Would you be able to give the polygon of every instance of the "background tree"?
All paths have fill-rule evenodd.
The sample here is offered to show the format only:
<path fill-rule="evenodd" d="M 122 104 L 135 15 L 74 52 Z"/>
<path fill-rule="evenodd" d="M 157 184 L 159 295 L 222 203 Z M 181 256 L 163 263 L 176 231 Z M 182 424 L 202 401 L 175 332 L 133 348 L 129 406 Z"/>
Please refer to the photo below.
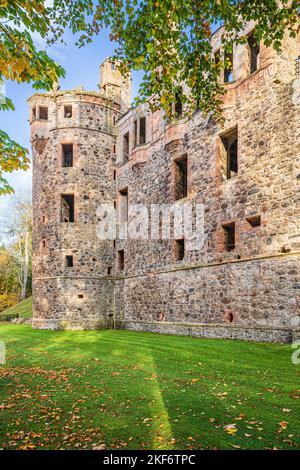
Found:
<path fill-rule="evenodd" d="M 212 51 L 209 39 L 213 28 L 222 23 L 227 30 L 223 38 L 223 49 L 230 50 L 234 41 L 242 42 L 247 39 L 239 34 L 247 22 L 254 21 L 258 24 L 255 31 L 256 38 L 278 50 L 285 30 L 295 37 L 299 10 L 299 0 L 255 0 L 251 1 L 223 0 L 55 0 L 51 2 L 44 0 L 0 0 L 0 80 L 7 79 L 19 82 L 33 82 L 34 88 L 50 90 L 55 82 L 64 75 L 64 71 L 43 51 L 38 51 L 31 37 L 33 32 L 37 32 L 51 44 L 62 40 L 65 29 L 70 28 L 73 33 L 81 33 L 77 43 L 81 48 L 107 27 L 111 30 L 110 38 L 117 43 L 116 58 L 122 61 L 122 73 L 132 70 L 144 70 L 144 78 L 140 90 L 139 102 L 154 97 L 151 101 L 152 109 L 161 106 L 169 113 L 171 103 L 180 98 L 190 112 L 198 106 L 205 112 L 218 112 L 223 89 L 218 82 L 220 67 L 226 67 L 226 63 L 212 61 Z M 7 134 L 0 132 L 0 193 L 12 190 L 3 177 L 3 172 L 29 167 L 27 151 L 9 138 Z M 0 109 L 13 109 L 12 101 L 2 96 L 2 105 L 0 100 Z M 182 82 L 186 84 L 190 91 L 189 96 L 183 95 Z"/>
<path fill-rule="evenodd" d="M 18 295 L 18 300 L 23 300 L 31 291 L 31 277 L 32 255 L 32 206 L 29 198 L 24 196 L 21 198 L 14 198 L 13 204 L 9 211 L 1 216 L 1 232 L 2 238 L 5 242 L 2 247 L 0 261 L 0 285 L 3 291 L 8 292 L 12 292 Z"/>

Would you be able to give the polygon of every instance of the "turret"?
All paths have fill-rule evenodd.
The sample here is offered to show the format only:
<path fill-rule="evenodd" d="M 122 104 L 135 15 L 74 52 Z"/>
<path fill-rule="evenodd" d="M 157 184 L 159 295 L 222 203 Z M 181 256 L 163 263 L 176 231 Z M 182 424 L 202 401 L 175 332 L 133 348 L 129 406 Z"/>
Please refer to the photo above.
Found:
<path fill-rule="evenodd" d="M 101 93 L 89 92 L 79 88 L 71 91 L 34 94 L 29 101 L 32 150 L 33 154 L 33 283 L 33 328 L 103 328 L 111 325 L 113 318 L 113 297 L 114 249 L 112 240 L 100 240 L 97 236 L 97 208 L 104 203 L 114 204 L 114 181 L 113 177 L 115 136 L 114 123 L 120 115 L 120 105 L 114 101 L 108 100 Z"/>
<path fill-rule="evenodd" d="M 131 75 L 124 77 L 120 72 L 119 67 L 120 63 L 111 59 L 112 58 L 107 58 L 100 67 L 100 89 L 103 94 L 108 98 L 113 100 L 120 104 L 122 112 L 126 111 L 130 108 L 131 104 L 131 90 L 132 86 L 131 81 Z"/>

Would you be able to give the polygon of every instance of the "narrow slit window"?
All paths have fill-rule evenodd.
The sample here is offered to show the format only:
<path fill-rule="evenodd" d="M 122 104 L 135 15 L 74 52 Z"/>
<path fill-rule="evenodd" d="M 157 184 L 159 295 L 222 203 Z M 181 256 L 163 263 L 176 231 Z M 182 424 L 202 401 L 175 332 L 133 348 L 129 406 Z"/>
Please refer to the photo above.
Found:
<path fill-rule="evenodd" d="M 36 107 L 33 107 L 32 110 L 32 120 L 36 120 Z"/>
<path fill-rule="evenodd" d="M 67 268 L 72 268 L 73 266 L 73 255 L 67 255 L 65 258 L 65 264 Z"/>
<path fill-rule="evenodd" d="M 68 105 L 64 106 L 64 117 L 67 118 L 71 118 L 72 116 L 72 107 L 71 105 Z"/>
<path fill-rule="evenodd" d="M 229 252 L 235 249 L 235 224 L 233 221 L 232 223 L 226 224 L 223 225 L 224 237 L 224 246 L 226 251 Z"/>
<path fill-rule="evenodd" d="M 233 81 L 233 53 L 226 53 L 225 56 L 225 61 L 224 78 L 224 82 L 227 83 Z"/>
<path fill-rule="evenodd" d="M 175 200 L 178 200 L 187 197 L 187 182 L 188 184 L 187 177 L 187 157 L 186 154 L 183 158 L 174 162 L 174 180 Z"/>
<path fill-rule="evenodd" d="M 74 222 L 74 195 L 70 194 L 66 194 L 61 196 L 61 222 L 66 222 L 66 223 L 70 222 L 70 223 Z"/>
<path fill-rule="evenodd" d="M 123 155 L 124 161 L 127 161 L 129 156 L 129 132 L 128 132 L 124 135 L 123 140 Z"/>
<path fill-rule="evenodd" d="M 72 167 L 73 165 L 73 144 L 63 144 L 62 147 L 62 166 L 65 167 Z"/>
<path fill-rule="evenodd" d="M 179 261 L 183 260 L 185 253 L 185 243 L 184 239 L 178 239 L 180 240 L 175 240 L 175 258 L 178 262 Z"/>
<path fill-rule="evenodd" d="M 250 74 L 254 73 L 258 69 L 258 65 L 260 50 L 260 45 L 258 41 L 254 36 L 254 34 L 252 34 L 252 35 L 248 37 L 248 45 L 250 54 L 249 58 L 250 64 Z"/>
<path fill-rule="evenodd" d="M 42 240 L 42 247 L 45 248 L 46 248 L 46 240 Z"/>
<path fill-rule="evenodd" d="M 125 263 L 124 250 L 118 250 L 117 254 L 118 260 L 117 258 L 118 263 L 118 267 L 119 271 L 123 271 L 124 269 Z"/>
<path fill-rule="evenodd" d="M 222 170 L 226 179 L 230 179 L 238 174 L 238 131 L 237 127 L 229 132 L 221 136 L 221 162 Z"/>
<path fill-rule="evenodd" d="M 111 275 L 112 271 L 112 267 L 108 266 L 110 267 L 107 267 L 107 275 Z"/>
<path fill-rule="evenodd" d="M 127 222 L 128 220 L 128 190 L 127 188 L 122 190 L 118 193 L 120 194 L 119 201 L 119 219 L 120 223 Z"/>
<path fill-rule="evenodd" d="M 141 117 L 140 120 L 140 131 L 139 142 L 141 145 L 146 143 L 146 119 L 145 117 Z"/>
<path fill-rule="evenodd" d="M 42 105 L 39 109 L 39 119 L 44 120 L 48 120 L 48 108 L 46 107 L 42 107 Z"/>
<path fill-rule="evenodd" d="M 137 135 L 138 137 L 138 122 L 136 119 L 134 122 L 134 146 L 135 148 L 138 144 Z"/>

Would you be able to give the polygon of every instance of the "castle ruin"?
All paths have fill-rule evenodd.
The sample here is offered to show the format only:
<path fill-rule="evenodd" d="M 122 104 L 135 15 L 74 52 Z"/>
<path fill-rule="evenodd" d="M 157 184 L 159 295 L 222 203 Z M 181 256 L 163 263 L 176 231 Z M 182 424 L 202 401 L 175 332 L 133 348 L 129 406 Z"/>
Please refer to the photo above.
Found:
<path fill-rule="evenodd" d="M 184 117 L 180 103 L 176 103 L 176 119 L 167 122 L 161 110 L 152 112 L 146 104 L 131 109 L 131 79 L 122 77 L 116 64 L 107 58 L 101 66 L 100 92 L 88 92 L 82 89 L 35 94 L 29 99 L 33 166 L 33 328 L 73 329 L 115 328 L 205 337 L 288 342 L 297 334 L 290 322 L 300 315 L 300 203 L 299 196 L 300 174 L 300 76 L 296 72 L 296 63 L 300 50 L 299 38 L 285 36 L 280 53 L 252 40 L 254 25 L 248 25 L 244 32 L 249 42 L 233 47 L 232 69 L 224 72 L 226 91 L 223 103 L 224 123 L 221 128 L 211 116 L 205 116 L 199 109 L 189 120 Z M 127 223 L 129 205 L 142 204 L 147 207 L 177 203 L 201 204 L 204 208 L 204 240 L 200 249 L 187 250 L 185 237 L 162 239 L 100 239 L 97 233 L 99 221 L 98 207 L 104 204 L 116 207 L 119 216 Z M 221 55 L 222 27 L 212 37 L 214 53 Z"/>

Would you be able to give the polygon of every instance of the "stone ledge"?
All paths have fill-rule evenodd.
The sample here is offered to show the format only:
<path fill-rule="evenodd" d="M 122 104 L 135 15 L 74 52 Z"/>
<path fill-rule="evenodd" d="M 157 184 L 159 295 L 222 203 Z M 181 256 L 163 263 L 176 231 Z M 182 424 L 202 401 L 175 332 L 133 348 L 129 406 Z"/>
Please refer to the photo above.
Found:
<path fill-rule="evenodd" d="M 291 343 L 299 335 L 300 340 L 300 331 L 286 328 L 275 327 L 271 328 L 255 326 L 251 327 L 239 325 L 209 324 L 192 324 L 173 322 L 154 322 L 125 320 L 117 322 L 117 328 L 135 331 L 139 331 L 184 336 L 189 336 L 199 338 L 224 339 L 234 339 L 261 342 Z"/>
<path fill-rule="evenodd" d="M 32 328 L 35 329 L 61 330 L 88 330 L 107 329 L 111 329 L 113 326 L 113 319 L 93 319 L 73 320 L 51 319 L 46 319 L 32 318 Z"/>
<path fill-rule="evenodd" d="M 290 343 L 300 340 L 300 328 L 292 329 L 281 327 L 273 327 L 233 325 L 215 324 L 168 322 L 148 321 L 126 320 L 117 320 L 115 329 L 124 330 L 184 336 L 207 339 L 233 339 L 260 342 Z M 113 329 L 113 319 L 95 319 L 73 320 L 49 319 L 40 319 L 36 318 L 32 320 L 32 328 L 37 329 L 62 330 L 76 330 L 80 331 L 84 330 Z"/>

